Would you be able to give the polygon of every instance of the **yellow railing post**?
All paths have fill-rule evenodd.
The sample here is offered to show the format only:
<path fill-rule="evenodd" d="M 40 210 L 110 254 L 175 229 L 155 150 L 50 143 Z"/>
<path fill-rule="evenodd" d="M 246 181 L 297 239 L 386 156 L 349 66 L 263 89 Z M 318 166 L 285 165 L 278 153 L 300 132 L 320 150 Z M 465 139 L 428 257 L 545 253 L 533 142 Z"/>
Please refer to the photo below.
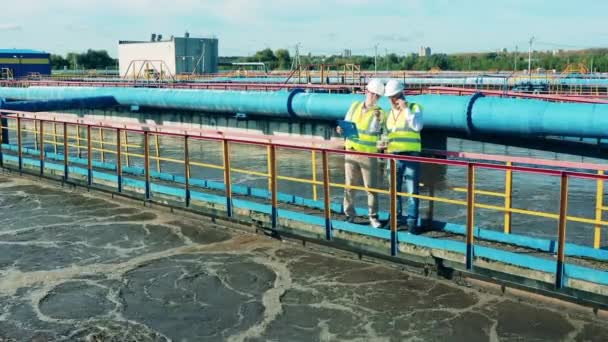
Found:
<path fill-rule="evenodd" d="M 64 164 L 64 181 L 67 181 L 69 176 L 69 147 L 67 123 L 65 121 L 63 124 L 63 136 Z"/>
<path fill-rule="evenodd" d="M 504 233 L 509 234 L 511 233 L 511 221 L 512 215 L 511 211 L 512 203 L 512 171 L 510 168 L 505 170 L 505 195 L 504 204 L 505 208 L 504 215 Z M 511 167 L 513 162 L 507 161 L 506 164 L 507 167 Z"/>
<path fill-rule="evenodd" d="M 318 199 L 317 187 L 316 183 L 317 179 L 317 174 L 316 169 L 317 171 L 316 160 L 316 151 L 312 149 L 312 154 L 311 158 L 312 162 L 312 178 L 313 182 L 315 182 L 312 187 L 313 195 L 313 200 L 317 201 Z"/>
<path fill-rule="evenodd" d="M 4 129 L 3 114 L 4 113 L 0 112 L 0 168 L 4 167 L 4 163 L 3 160 L 4 160 L 2 148 L 2 144 L 5 142 L 3 141 Z"/>
<path fill-rule="evenodd" d="M 466 234 L 466 268 L 470 270 L 473 265 L 473 257 L 474 229 L 474 221 L 475 193 L 475 168 L 474 164 L 470 163 L 468 164 L 467 181 L 467 211 Z"/>
<path fill-rule="evenodd" d="M 276 154 L 276 149 L 274 145 L 270 145 L 270 169 L 271 191 L 271 201 L 272 205 L 271 222 L 271 227 L 276 229 L 278 222 L 278 216 L 277 205 L 278 201 L 277 190 Z"/>
<path fill-rule="evenodd" d="M 151 196 L 150 185 L 150 181 L 149 152 L 149 135 L 148 131 L 144 131 L 143 135 L 144 153 L 144 165 L 145 187 L 145 198 L 146 200 L 150 200 Z"/>
<path fill-rule="evenodd" d="M 121 129 L 117 127 L 116 132 L 116 160 L 117 170 L 116 168 L 117 176 L 117 190 L 118 192 L 122 192 L 122 160 L 121 133 Z"/>
<path fill-rule="evenodd" d="M 38 124 L 37 120 L 34 120 L 34 149 L 37 150 L 38 150 L 38 132 L 39 134 Z"/>
<path fill-rule="evenodd" d="M 53 118 L 53 140 L 54 154 L 57 155 L 58 151 L 57 144 L 58 146 L 57 131 L 57 123 L 55 122 L 56 118 Z"/>
<path fill-rule="evenodd" d="M 396 184 L 397 180 L 396 173 L 396 163 L 395 159 L 389 159 L 390 171 L 389 169 L 390 175 L 390 219 L 391 241 L 391 255 L 394 256 L 397 254 L 397 203 L 398 199 L 397 194 L 397 188 Z"/>
<path fill-rule="evenodd" d="M 160 150 L 159 143 L 159 135 L 157 134 L 155 134 L 155 146 L 156 160 L 156 164 L 157 172 L 161 172 Z M 158 132 L 158 128 L 156 128 L 156 132 Z"/>
<path fill-rule="evenodd" d="M 190 159 L 188 139 L 188 135 L 185 135 L 184 138 L 184 173 L 185 195 L 185 206 L 188 207 L 190 206 L 191 193 L 190 192 Z"/>
<path fill-rule="evenodd" d="M 44 134 L 44 130 L 43 125 L 44 127 L 44 121 L 41 120 L 40 123 L 39 131 L 40 137 L 40 151 L 39 149 L 40 157 L 40 174 L 43 175 L 44 173 L 44 161 L 45 155 Z"/>
<path fill-rule="evenodd" d="M 101 157 L 101 162 L 105 162 L 104 142 L 104 137 L 103 130 L 100 126 L 99 129 L 99 133 L 98 131 L 100 141 Z"/>
<path fill-rule="evenodd" d="M 80 139 L 81 139 L 80 132 L 80 126 L 77 122 L 76 126 L 77 132 L 76 131 L 77 149 L 77 153 L 79 159 L 81 156 Z"/>
<path fill-rule="evenodd" d="M 124 137 L 125 155 L 125 163 L 128 168 L 130 165 L 129 143 L 128 138 L 128 134 L 127 130 L 125 130 L 124 133 Z M 126 126 L 124 127 L 126 128 Z"/>
<path fill-rule="evenodd" d="M 21 117 L 18 116 L 16 119 L 17 121 L 17 130 L 18 150 L 18 168 L 20 172 L 22 171 L 23 163 L 23 157 L 22 155 L 23 153 L 22 148 L 23 150 L 22 143 L 22 134 L 21 129 L 22 131 Z"/>
<path fill-rule="evenodd" d="M 267 161 L 267 174 L 270 175 L 272 166 L 271 165 L 271 144 L 270 146 L 271 141 L 269 139 L 269 145 L 267 145 L 266 157 Z M 268 190 L 271 194 L 272 190 L 272 182 L 270 177 L 268 177 Z"/>
<path fill-rule="evenodd" d="M 224 139 L 223 142 L 223 157 L 224 175 L 224 179 L 226 199 L 227 216 L 232 218 L 232 197 L 231 186 L 230 153 L 230 148 L 228 140 Z"/>
<path fill-rule="evenodd" d="M 563 287 L 564 283 L 564 273 L 565 251 L 566 232 L 567 216 L 568 194 L 568 178 L 567 174 L 562 172 L 561 176 L 560 197 L 559 219 L 558 226 L 558 241 L 557 266 L 555 284 L 558 289 Z"/>
<path fill-rule="evenodd" d="M 92 141 L 91 132 L 92 130 L 91 125 L 87 125 L 87 183 L 89 187 L 92 185 L 92 156 L 93 158 L 92 151 Z"/>
<path fill-rule="evenodd" d="M 604 179 L 597 179 L 596 201 L 596 205 L 595 216 L 596 221 L 602 221 L 603 215 L 603 203 L 604 183 Z M 601 240 L 601 230 L 602 226 L 599 224 L 595 224 L 594 241 L 593 245 L 595 249 L 599 249 Z M 598 170 L 598 175 L 604 175 L 604 170 Z"/>
<path fill-rule="evenodd" d="M 330 183 L 330 179 L 328 157 L 327 152 L 323 150 L 322 155 L 323 177 L 324 205 L 325 226 L 326 230 L 326 239 L 330 241 L 332 237 L 331 214 L 331 204 Z"/>

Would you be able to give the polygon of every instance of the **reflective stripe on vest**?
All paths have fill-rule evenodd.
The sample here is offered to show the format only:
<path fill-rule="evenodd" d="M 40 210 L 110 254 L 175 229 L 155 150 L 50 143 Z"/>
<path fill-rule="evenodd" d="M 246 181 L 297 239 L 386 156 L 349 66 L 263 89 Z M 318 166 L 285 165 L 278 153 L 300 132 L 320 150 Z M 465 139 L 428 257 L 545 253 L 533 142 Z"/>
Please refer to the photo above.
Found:
<path fill-rule="evenodd" d="M 358 138 L 347 138 L 345 142 L 345 148 L 361 152 L 373 153 L 378 152 L 377 143 L 379 139 L 378 132 L 373 132 L 369 129 L 374 118 L 374 114 L 365 115 L 371 111 L 380 108 L 376 107 L 363 113 L 363 102 L 355 102 L 351 107 L 347 116 L 346 119 L 355 123 L 358 133 Z"/>
<path fill-rule="evenodd" d="M 398 152 L 421 152 L 421 140 L 420 133 L 410 129 L 407 120 L 408 112 L 402 110 L 397 117 L 396 120 L 392 112 L 387 118 L 388 140 L 387 152 L 391 153 Z M 418 105 L 411 102 L 408 106 L 408 111 L 413 112 Z"/>

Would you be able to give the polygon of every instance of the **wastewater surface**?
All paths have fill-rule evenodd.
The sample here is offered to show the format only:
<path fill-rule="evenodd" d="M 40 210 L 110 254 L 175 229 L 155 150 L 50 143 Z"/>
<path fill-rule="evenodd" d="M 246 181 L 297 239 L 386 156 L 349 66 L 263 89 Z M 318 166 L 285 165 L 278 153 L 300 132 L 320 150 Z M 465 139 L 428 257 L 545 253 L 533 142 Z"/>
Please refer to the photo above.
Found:
<path fill-rule="evenodd" d="M 375 263 L 353 260 L 344 255 L 309 249 L 296 244 L 218 226 L 205 218 L 191 219 L 144 207 L 132 202 L 117 201 L 99 193 L 63 188 L 57 184 L 12 174 L 0 174 L 0 341 L 353 341 L 607 341 L 608 333 L 605 322 L 589 313 L 557 308 L 530 300 L 522 301 L 494 295 L 472 287 L 462 286 Z"/>

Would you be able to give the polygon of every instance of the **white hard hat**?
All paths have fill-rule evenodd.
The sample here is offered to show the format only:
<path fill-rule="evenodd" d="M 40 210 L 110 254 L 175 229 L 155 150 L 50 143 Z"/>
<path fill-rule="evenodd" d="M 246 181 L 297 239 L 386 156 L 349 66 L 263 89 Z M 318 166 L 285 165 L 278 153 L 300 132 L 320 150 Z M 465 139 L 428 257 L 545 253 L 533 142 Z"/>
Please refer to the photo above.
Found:
<path fill-rule="evenodd" d="M 378 79 L 371 79 L 367 85 L 366 88 L 369 92 L 371 92 L 380 96 L 384 96 L 384 87 L 385 89 L 383 82 Z"/>
<path fill-rule="evenodd" d="M 405 88 L 402 82 L 394 79 L 390 79 L 387 83 L 385 87 L 385 96 L 386 96 L 390 97 L 403 92 L 404 88 Z"/>

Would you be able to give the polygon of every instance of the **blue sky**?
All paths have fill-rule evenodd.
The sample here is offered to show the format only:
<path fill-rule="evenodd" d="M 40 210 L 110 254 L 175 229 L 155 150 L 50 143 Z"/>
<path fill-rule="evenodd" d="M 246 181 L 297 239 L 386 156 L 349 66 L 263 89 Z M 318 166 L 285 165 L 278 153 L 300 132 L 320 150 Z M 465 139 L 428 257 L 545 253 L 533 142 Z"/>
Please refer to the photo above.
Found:
<path fill-rule="evenodd" d="M 63 0 L 7 0 L 11 6 L 3 6 L 0 15 L 0 48 L 33 48 L 61 54 L 71 51 L 80 51 L 90 48 L 107 50 L 116 57 L 118 40 L 147 40 L 152 32 L 180 36 L 187 30 L 195 37 L 215 36 L 219 39 L 220 55 L 249 55 L 262 48 L 293 48 L 299 41 L 303 53 L 334 54 L 348 47 L 356 54 L 373 55 L 375 43 L 379 45 L 379 53 L 391 52 L 402 54 L 417 51 L 421 45 L 430 46 L 434 52 L 447 52 L 494 51 L 501 48 L 527 50 L 527 41 L 532 34 L 537 37 L 536 49 L 608 47 L 608 26 L 606 22 L 608 1 L 594 0 L 555 0 L 551 1 L 525 0 L 486 1 L 476 0 L 403 0 L 399 1 L 371 0 L 315 0 L 297 1 L 275 0 Z"/>

